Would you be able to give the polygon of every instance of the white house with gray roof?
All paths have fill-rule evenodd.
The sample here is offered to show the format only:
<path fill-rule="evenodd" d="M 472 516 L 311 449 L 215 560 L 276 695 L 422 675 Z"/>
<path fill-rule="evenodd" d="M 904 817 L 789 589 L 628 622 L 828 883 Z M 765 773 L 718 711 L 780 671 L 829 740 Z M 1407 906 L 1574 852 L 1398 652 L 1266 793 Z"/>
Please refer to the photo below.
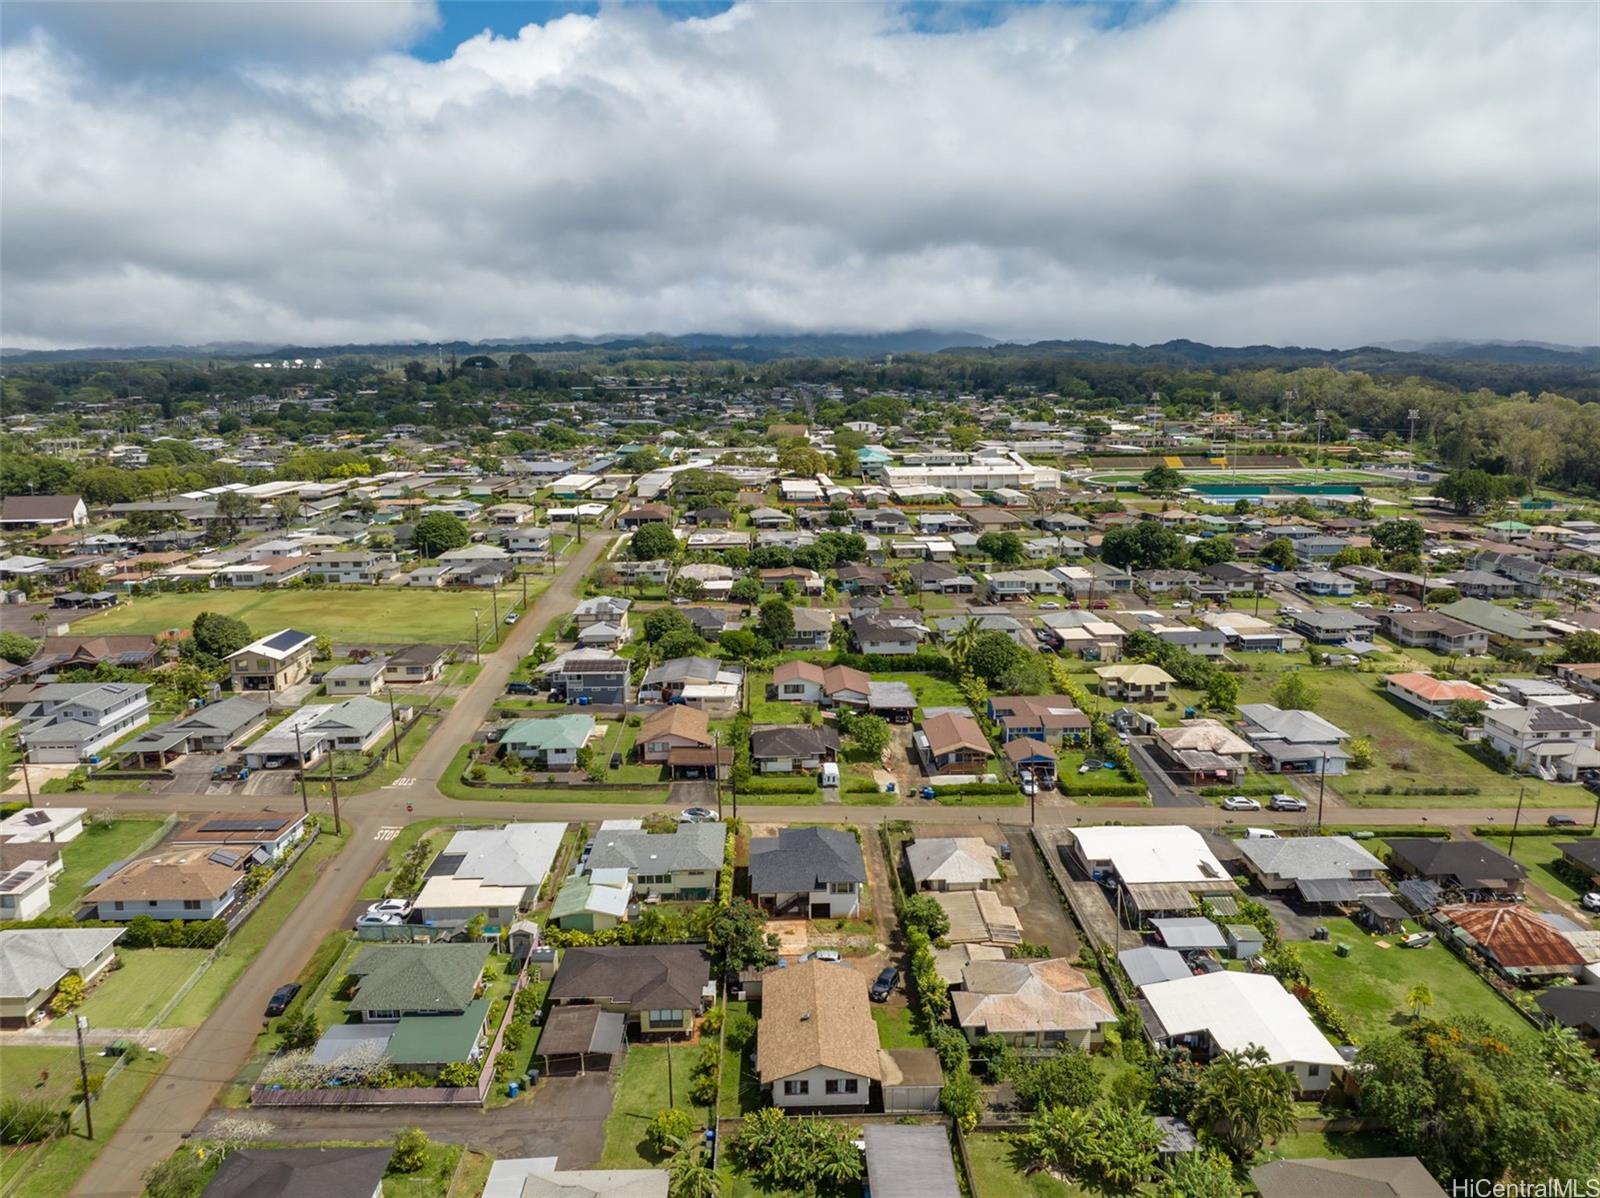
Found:
<path fill-rule="evenodd" d="M 832 829 L 808 827 L 781 829 L 776 836 L 752 838 L 749 843 L 749 880 L 752 900 L 778 915 L 795 913 L 806 918 L 853 917 L 859 913 L 861 888 L 867 879 L 860 844 L 853 833 Z"/>
<path fill-rule="evenodd" d="M 331 704 L 301 707 L 248 747 L 245 752 L 245 764 L 252 769 L 294 767 L 314 764 L 329 752 L 340 751 L 362 753 L 373 749 L 391 729 L 391 713 L 388 704 L 369 697 L 358 697 Z"/>
<path fill-rule="evenodd" d="M 1257 703 L 1240 705 L 1244 734 L 1274 772 L 1284 773 L 1341 775 L 1345 773 L 1350 756 L 1343 746 L 1350 734 L 1312 712 L 1300 710 L 1282 710 L 1271 704 Z"/>
<path fill-rule="evenodd" d="M 27 748 L 29 762 L 37 764 L 75 764 L 93 757 L 127 733 L 149 722 L 148 683 L 110 682 L 105 683 L 58 683 L 45 685 L 32 692 L 17 714 L 21 729 L 18 740 Z"/>
<path fill-rule="evenodd" d="M 1294 889 L 1302 900 L 1315 903 L 1352 903 L 1364 896 L 1388 893 L 1380 877 L 1388 871 L 1383 862 L 1348 835 L 1240 840 L 1237 846 L 1250 871 L 1266 890 L 1277 894 Z"/>
<path fill-rule="evenodd" d="M 0 932 L 0 1026 L 11 1027 L 26 1026 L 51 997 L 67 974 L 77 974 L 87 983 L 93 982 L 113 961 L 115 943 L 126 933 L 124 928 L 66 928 L 58 929 L 22 929 Z"/>
<path fill-rule="evenodd" d="M 679 825 L 670 833 L 650 833 L 640 829 L 600 829 L 586 866 L 593 873 L 624 868 L 637 896 L 679 901 L 700 901 L 714 897 L 718 874 L 724 862 L 727 827 L 720 822 Z"/>

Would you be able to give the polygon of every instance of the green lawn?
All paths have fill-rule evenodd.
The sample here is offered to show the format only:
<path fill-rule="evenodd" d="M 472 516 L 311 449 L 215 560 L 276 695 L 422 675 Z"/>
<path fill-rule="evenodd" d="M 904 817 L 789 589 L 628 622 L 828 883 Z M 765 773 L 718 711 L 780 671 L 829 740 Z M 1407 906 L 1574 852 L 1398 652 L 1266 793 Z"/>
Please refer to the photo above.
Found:
<path fill-rule="evenodd" d="M 764 1103 L 758 1078 L 754 1071 L 751 1055 L 754 1045 L 753 1038 L 741 1044 L 730 1037 L 724 1041 L 721 1069 L 718 1113 L 721 1118 L 734 1118 L 757 1109 Z M 727 1001 L 725 1018 L 730 1020 L 739 1015 L 751 1014 L 751 1003 Z"/>
<path fill-rule="evenodd" d="M 1368 735 L 1373 740 L 1376 761 L 1372 767 L 1329 780 L 1328 785 L 1357 806 L 1446 808 L 1450 807 L 1516 806 L 1519 789 L 1526 788 L 1526 807 L 1569 807 L 1582 801 L 1583 791 L 1534 779 L 1503 774 L 1490 767 L 1435 722 L 1420 718 L 1376 689 L 1380 676 L 1346 669 L 1309 669 L 1306 674 L 1317 697 L 1315 712 L 1354 735 Z M 1260 667 L 1241 679 L 1240 702 L 1268 702 L 1279 673 Z M 1393 786 L 1397 792 L 1407 788 L 1474 787 L 1479 793 L 1470 795 L 1362 794 L 1384 786 Z"/>
<path fill-rule="evenodd" d="M 1356 1038 L 1363 1042 L 1404 1024 L 1410 1015 L 1406 994 L 1418 981 L 1428 985 L 1434 1000 L 1429 1013 L 1437 1018 L 1476 1015 L 1503 1029 L 1513 1040 L 1532 1036 L 1533 1029 L 1446 947 L 1436 942 L 1420 950 L 1401 949 L 1396 937 L 1382 937 L 1394 946 L 1381 949 L 1376 940 L 1348 918 L 1332 918 L 1321 921 L 1331 932 L 1331 940 L 1301 942 L 1296 945 L 1310 977 L 1348 1021 Z M 1352 955 L 1342 958 L 1335 955 L 1335 945 L 1349 944 Z"/>
<path fill-rule="evenodd" d="M 948 680 L 921 673 L 881 673 L 873 672 L 873 681 L 903 682 L 910 686 L 917 700 L 919 709 L 930 707 L 967 707 L 967 701 L 954 683 Z"/>
<path fill-rule="evenodd" d="M 89 822 L 80 836 L 62 846 L 63 873 L 55 880 L 52 890 L 52 905 L 47 914 L 51 916 L 66 916 L 74 913 L 88 881 L 107 866 L 134 855 L 145 842 L 161 830 L 163 823 L 157 820 L 119 820 L 109 823 Z"/>
<path fill-rule="evenodd" d="M 137 1061 L 124 1068 L 103 1089 L 94 1103 L 95 1140 L 84 1138 L 82 1118 L 75 1121 L 75 1134 L 60 1137 L 45 1146 L 5 1150 L 0 1156 L 0 1191 L 8 1198 L 58 1198 L 67 1193 L 120 1126 L 164 1067 L 164 1057 L 144 1051 Z M 51 1068 L 53 1086 L 57 1073 L 76 1079 L 76 1050 L 62 1049 L 61 1065 Z M 6 1049 L 7 1074 L 14 1068 L 18 1050 Z M 105 1072 L 111 1063 L 99 1057 L 91 1065 L 91 1071 Z"/>
<path fill-rule="evenodd" d="M 364 588 L 296 588 L 165 594 L 126 601 L 107 611 L 74 621 L 74 630 L 85 635 L 124 633 L 154 633 L 173 628 L 188 628 L 198 613 L 208 611 L 240 618 L 258 635 L 289 626 L 341 641 L 385 643 L 419 642 L 448 643 L 472 641 L 475 609 L 481 612 L 481 629 L 491 642 L 492 599 L 487 591 L 453 591 L 385 586 Z M 521 586 L 501 588 L 497 598 L 502 614 L 521 599 Z"/>
<path fill-rule="evenodd" d="M 926 1040 L 914 1029 L 910 1008 L 905 1006 L 890 1006 L 886 1004 L 873 1004 L 871 1011 L 874 1021 L 877 1025 L 880 1048 L 886 1050 L 927 1047 Z"/>
<path fill-rule="evenodd" d="M 409 1174 L 387 1172 L 382 1179 L 382 1198 L 442 1198 L 450 1192 L 450 1183 L 464 1150 L 460 1144 L 434 1143 L 429 1147 L 427 1161 L 420 1171 Z"/>
<path fill-rule="evenodd" d="M 1562 876 L 1551 868 L 1552 863 L 1560 861 L 1563 856 L 1557 844 L 1587 838 L 1587 829 L 1567 829 L 1567 835 L 1548 836 L 1538 835 L 1518 835 L 1512 857 L 1529 869 L 1529 880 L 1557 897 L 1576 903 L 1581 892 Z M 1489 836 L 1481 838 L 1503 851 L 1509 851 L 1510 836 Z"/>
<path fill-rule="evenodd" d="M 1040 1171 L 1029 1175 L 1024 1172 L 1025 1164 L 1014 1153 L 1012 1145 L 1005 1136 L 993 1133 L 974 1133 L 965 1138 L 973 1173 L 974 1198 L 1016 1198 L 1022 1194 L 1030 1198 L 1091 1198 L 1095 1192 Z"/>
<path fill-rule="evenodd" d="M 653 788 L 618 790 L 583 788 L 520 786 L 506 788 L 470 786 L 461 781 L 460 776 L 472 746 L 462 746 L 438 783 L 440 792 L 455 799 L 496 802 L 509 801 L 569 803 L 589 803 L 660 804 L 666 802 L 670 788 L 665 783 Z M 535 773 L 529 778 L 542 779 L 543 773 Z"/>
<path fill-rule="evenodd" d="M 442 717 L 434 715 L 423 717 L 401 736 L 399 763 L 392 752 L 367 776 L 353 783 L 341 783 L 341 794 L 357 794 L 383 788 L 402 775 L 436 728 Z M 365 765 L 365 758 L 358 755 L 353 768 L 359 769 Z M 392 748 L 392 733 L 381 747 Z"/>
<path fill-rule="evenodd" d="M 106 975 L 94 988 L 90 997 L 80 1011 L 97 1028 L 142 1029 L 158 1012 L 174 989 L 192 974 L 208 956 L 208 950 L 154 948 L 121 951 L 117 957 L 121 966 Z"/>
<path fill-rule="evenodd" d="M 598 1167 L 604 1169 L 654 1168 L 660 1164 L 643 1140 L 646 1125 L 658 1111 L 674 1104 L 669 1098 L 668 1053 L 672 1054 L 671 1066 L 673 1073 L 672 1096 L 680 1108 L 691 1109 L 688 1096 L 690 1073 L 698 1049 L 691 1047 L 673 1048 L 637 1045 L 629 1048 L 621 1074 L 613 1088 L 613 1105 L 605 1123 L 605 1144 Z"/>
<path fill-rule="evenodd" d="M 312 886 L 323 864 L 343 847 L 344 840 L 325 830 L 292 867 L 290 872 L 238 930 L 205 974 L 177 1005 L 164 1022 L 167 1027 L 197 1026 L 203 1022 L 268 941 L 277 934 Z"/>
<path fill-rule="evenodd" d="M 1327 1133 L 1321 1132 L 1299 1132 L 1282 1138 L 1262 1153 L 1262 1159 L 1295 1159 L 1316 1158 L 1349 1159 L 1403 1155 L 1399 1145 L 1384 1132 Z"/>

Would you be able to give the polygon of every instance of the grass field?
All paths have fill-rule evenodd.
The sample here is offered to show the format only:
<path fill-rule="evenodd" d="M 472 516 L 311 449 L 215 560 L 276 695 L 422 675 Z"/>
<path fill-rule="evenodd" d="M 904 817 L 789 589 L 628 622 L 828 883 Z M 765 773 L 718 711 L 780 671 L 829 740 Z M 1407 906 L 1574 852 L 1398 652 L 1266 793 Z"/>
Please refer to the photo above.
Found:
<path fill-rule="evenodd" d="M 646 1126 L 658 1111 L 675 1104 L 669 1100 L 668 1053 L 674 1053 L 672 1095 L 681 1109 L 690 1109 L 688 1098 L 689 1073 L 697 1051 L 691 1048 L 674 1049 L 636 1045 L 629 1048 L 621 1074 L 613 1088 L 613 1105 L 605 1123 L 605 1144 L 598 1167 L 604 1169 L 655 1168 L 660 1164 L 643 1140 Z"/>
<path fill-rule="evenodd" d="M 1025 1164 L 1014 1151 L 1011 1142 L 1002 1135 L 993 1133 L 976 1133 L 967 1136 L 966 1142 L 973 1172 L 974 1198 L 1012 1198 L 1022 1195 L 1032 1198 L 1092 1198 L 1094 1191 L 1042 1172 L 1027 1174 L 1023 1171 Z"/>
<path fill-rule="evenodd" d="M 1482 838 L 1503 851 L 1509 851 L 1513 858 L 1529 869 L 1529 881 L 1557 897 L 1573 902 L 1579 899 L 1581 892 L 1562 876 L 1551 869 L 1552 863 L 1559 861 L 1562 855 L 1558 844 L 1589 837 L 1587 828 L 1567 829 L 1568 835 L 1547 836 L 1535 835 L 1518 835 L 1514 851 L 1510 851 L 1510 836 L 1491 836 Z"/>
<path fill-rule="evenodd" d="M 754 1043 L 753 1038 L 741 1044 L 730 1036 L 725 1039 L 721 1066 L 718 1115 L 723 1118 L 734 1118 L 758 1109 L 763 1102 L 759 1081 L 750 1058 Z M 732 1020 L 739 1016 L 752 1014 L 750 1002 L 727 1001 L 725 1020 Z"/>
<path fill-rule="evenodd" d="M 0 1155 L 0 1191 L 8 1198 L 58 1198 L 66 1194 L 117 1130 L 164 1067 L 164 1057 L 146 1051 L 106 1084 L 94 1103 L 95 1140 L 85 1139 L 81 1117 L 74 1122 L 75 1132 L 43 1145 L 4 1150 Z M 76 1052 L 64 1047 L 57 1055 L 58 1064 L 51 1064 L 51 1085 L 42 1089 L 53 1090 L 57 1074 L 67 1081 L 60 1095 L 64 1100 L 76 1079 Z M 22 1077 L 37 1078 L 38 1064 L 29 1072 L 17 1054 L 57 1050 L 16 1050 L 6 1049 L 6 1070 L 18 1068 Z M 91 1065 L 91 1072 L 107 1072 L 111 1062 L 99 1057 Z"/>
<path fill-rule="evenodd" d="M 1445 946 L 1435 943 L 1417 951 L 1399 948 L 1395 937 L 1382 937 L 1394 946 L 1386 949 L 1350 919 L 1333 918 L 1322 921 L 1332 934 L 1329 942 L 1310 941 L 1296 944 L 1312 981 L 1347 1019 L 1357 1039 L 1364 1042 L 1404 1024 L 1411 1014 L 1406 994 L 1415 983 L 1426 983 L 1434 1000 L 1429 1012 L 1435 1018 L 1475 1015 L 1504 1030 L 1511 1039 L 1529 1038 L 1534 1030 Z M 1352 955 L 1340 959 L 1333 951 L 1338 943 L 1349 944 Z"/>
<path fill-rule="evenodd" d="M 921 1048 L 927 1046 L 925 1039 L 914 1029 L 910 1007 L 874 1004 L 870 1011 L 877 1026 L 880 1048 L 887 1050 L 906 1048 Z"/>
<path fill-rule="evenodd" d="M 52 891 L 53 902 L 48 912 L 49 916 L 66 916 L 74 913 L 88 881 L 106 867 L 135 854 L 141 846 L 162 828 L 162 820 L 124 820 L 120 819 L 110 823 L 88 823 L 80 836 L 62 846 L 63 871 L 54 883 Z"/>
<path fill-rule="evenodd" d="M 154 948 L 122 951 L 117 956 L 121 967 L 110 972 L 97 985 L 79 1013 L 89 1018 L 94 1028 L 143 1028 L 156 1014 L 178 984 L 187 978 L 208 956 L 207 950 Z"/>
<path fill-rule="evenodd" d="M 399 643 L 417 641 L 440 643 L 471 642 L 474 626 L 473 610 L 480 610 L 484 636 L 492 634 L 492 603 L 489 591 L 450 591 L 419 588 L 375 587 L 358 589 L 293 588 L 274 590 L 216 590 L 199 593 L 174 593 L 132 599 L 102 613 L 72 621 L 74 634 L 154 633 L 173 628 L 188 628 L 196 615 L 205 610 L 243 619 L 257 636 L 290 626 L 340 642 Z M 497 601 L 502 615 L 521 599 L 521 586 L 500 589 Z"/>
<path fill-rule="evenodd" d="M 202 1023 L 269 940 L 278 933 L 313 884 L 323 864 L 342 848 L 344 840 L 325 830 L 291 868 L 290 872 L 238 930 L 200 980 L 180 1001 L 163 1023 L 168 1027 L 196 1026 Z"/>

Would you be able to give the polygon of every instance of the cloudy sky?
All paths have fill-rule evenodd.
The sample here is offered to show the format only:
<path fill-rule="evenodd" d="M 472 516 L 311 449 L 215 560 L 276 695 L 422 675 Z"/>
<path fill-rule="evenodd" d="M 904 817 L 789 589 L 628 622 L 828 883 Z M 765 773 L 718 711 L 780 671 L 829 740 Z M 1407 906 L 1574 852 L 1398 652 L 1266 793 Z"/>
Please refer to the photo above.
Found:
<path fill-rule="evenodd" d="M 562 5 L 387 3 L 7 3 L 0 67 L 0 344 L 24 347 L 259 341 L 303 343 L 659 331 L 966 329 L 1008 338 L 1077 337 L 1337 346 L 1439 336 L 1600 343 L 1600 24 L 1591 5 L 1186 4 L 1134 7 L 814 4 Z"/>

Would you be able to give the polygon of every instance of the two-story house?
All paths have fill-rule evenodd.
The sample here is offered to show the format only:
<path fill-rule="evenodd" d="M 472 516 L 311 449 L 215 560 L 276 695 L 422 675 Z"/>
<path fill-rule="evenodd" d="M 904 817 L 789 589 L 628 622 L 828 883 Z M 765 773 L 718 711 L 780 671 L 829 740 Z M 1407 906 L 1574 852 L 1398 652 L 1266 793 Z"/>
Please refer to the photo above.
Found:
<path fill-rule="evenodd" d="M 233 690 L 242 692 L 251 691 L 279 692 L 296 685 L 309 676 L 315 655 L 315 635 L 292 629 L 284 629 L 257 640 L 227 657 Z"/>
<path fill-rule="evenodd" d="M 586 867 L 591 872 L 623 869 L 638 898 L 680 902 L 703 902 L 715 896 L 718 875 L 725 858 L 727 825 L 714 822 L 677 825 L 671 833 L 652 833 L 639 829 L 603 829 L 597 833 Z"/>
<path fill-rule="evenodd" d="M 330 584 L 354 584 L 375 585 L 383 582 L 400 572 L 395 554 L 368 550 L 322 552 L 314 555 L 307 570 L 310 576 Z"/>
<path fill-rule="evenodd" d="M 1512 762 L 1515 767 L 1547 776 L 1554 771 L 1557 759 L 1571 755 L 1577 749 L 1595 747 L 1598 728 L 1561 707 L 1536 704 L 1526 707 L 1493 708 L 1483 712 L 1484 733 L 1489 745 Z"/>
<path fill-rule="evenodd" d="M 552 697 L 572 703 L 586 702 L 598 705 L 621 705 L 627 703 L 631 692 L 630 660 L 605 651 L 583 650 L 566 653 L 541 668 L 550 681 Z"/>
<path fill-rule="evenodd" d="M 32 763 L 74 764 L 92 758 L 127 733 L 149 722 L 148 683 L 110 682 L 105 683 L 57 683 L 44 685 L 30 692 L 24 705 L 18 711 L 19 739 Z"/>
<path fill-rule="evenodd" d="M 853 833 L 825 828 L 783 828 L 774 836 L 752 838 L 749 842 L 749 881 L 752 901 L 777 915 L 811 918 L 849 918 L 859 914 L 860 891 L 867 878 L 859 842 Z"/>

